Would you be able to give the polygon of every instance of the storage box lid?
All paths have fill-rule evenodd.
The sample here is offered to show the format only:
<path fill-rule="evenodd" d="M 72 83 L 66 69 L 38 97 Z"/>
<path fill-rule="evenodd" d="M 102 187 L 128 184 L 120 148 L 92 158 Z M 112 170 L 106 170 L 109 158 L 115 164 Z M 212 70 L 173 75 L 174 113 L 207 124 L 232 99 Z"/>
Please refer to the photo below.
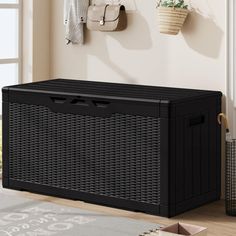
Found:
<path fill-rule="evenodd" d="M 26 91 L 48 93 L 54 93 L 67 94 L 79 96 L 83 95 L 88 96 L 93 96 L 105 98 L 140 101 L 168 103 L 172 103 L 181 102 L 198 98 L 217 95 L 221 96 L 221 93 L 216 91 L 197 90 L 191 89 L 182 89 L 178 88 L 160 87 L 151 86 L 135 85 L 112 83 L 97 82 L 78 80 L 56 79 L 52 80 L 32 83 L 7 87 L 11 90 L 20 91 Z"/>

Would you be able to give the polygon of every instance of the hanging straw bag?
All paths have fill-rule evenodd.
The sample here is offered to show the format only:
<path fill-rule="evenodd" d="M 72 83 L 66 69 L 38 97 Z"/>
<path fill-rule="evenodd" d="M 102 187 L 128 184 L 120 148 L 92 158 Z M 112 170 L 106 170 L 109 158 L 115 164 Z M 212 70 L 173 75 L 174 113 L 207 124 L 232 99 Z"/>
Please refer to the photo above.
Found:
<path fill-rule="evenodd" d="M 189 9 L 170 7 L 165 7 L 161 6 L 162 0 L 160 0 L 158 3 L 157 9 L 159 22 L 159 27 L 160 33 L 173 35 L 177 35 L 181 29 L 184 23 L 189 12 Z"/>

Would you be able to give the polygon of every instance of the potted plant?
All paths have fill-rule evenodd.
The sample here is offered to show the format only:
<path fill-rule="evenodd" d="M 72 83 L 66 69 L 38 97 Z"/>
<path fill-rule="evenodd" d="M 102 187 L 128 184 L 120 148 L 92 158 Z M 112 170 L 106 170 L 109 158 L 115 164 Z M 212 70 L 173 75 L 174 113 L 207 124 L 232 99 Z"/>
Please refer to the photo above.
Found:
<path fill-rule="evenodd" d="M 175 35 L 178 34 L 182 27 L 184 23 L 189 12 L 188 7 L 188 6 L 185 1 L 186 0 L 160 0 L 157 7 L 158 11 L 159 25 L 160 33 Z"/>

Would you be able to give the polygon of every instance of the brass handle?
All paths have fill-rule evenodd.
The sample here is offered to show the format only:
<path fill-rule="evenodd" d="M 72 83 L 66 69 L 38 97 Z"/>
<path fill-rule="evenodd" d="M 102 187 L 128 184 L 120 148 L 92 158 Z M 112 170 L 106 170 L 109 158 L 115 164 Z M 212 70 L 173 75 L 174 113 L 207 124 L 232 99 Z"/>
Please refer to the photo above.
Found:
<path fill-rule="evenodd" d="M 229 125 L 228 120 L 225 114 L 224 113 L 220 113 L 217 118 L 218 120 L 218 122 L 221 126 L 222 122 L 225 127 L 227 132 L 229 132 Z"/>

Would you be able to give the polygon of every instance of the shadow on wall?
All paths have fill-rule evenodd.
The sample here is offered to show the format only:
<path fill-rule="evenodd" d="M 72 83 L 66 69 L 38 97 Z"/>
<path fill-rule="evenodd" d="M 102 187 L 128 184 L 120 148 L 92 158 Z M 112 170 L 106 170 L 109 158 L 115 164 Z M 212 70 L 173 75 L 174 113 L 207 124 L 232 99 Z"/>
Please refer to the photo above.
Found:
<path fill-rule="evenodd" d="M 190 47 L 201 54 L 207 56 L 207 57 L 216 58 L 218 57 L 220 52 L 223 35 L 223 31 L 216 25 L 212 18 L 207 18 L 195 11 L 192 11 L 189 15 L 183 27 L 182 32 L 184 38 L 186 42 L 189 46 Z"/>
<path fill-rule="evenodd" d="M 145 19 L 142 15 L 137 12 L 133 13 L 127 13 L 128 29 L 125 30 L 120 32 L 92 32 L 88 30 L 86 32 L 86 43 L 90 46 L 88 50 L 88 54 L 94 56 L 98 58 L 105 64 L 123 78 L 129 83 L 137 83 L 136 79 L 120 68 L 118 64 L 113 61 L 109 54 L 108 46 L 107 45 L 107 41 L 108 37 L 112 38 L 116 41 L 123 47 L 129 50 L 146 50 L 152 48 L 152 42 L 150 34 L 149 26 Z M 120 60 L 128 56 L 124 54 L 122 57 L 119 54 Z M 96 39 L 96 43 L 92 42 Z M 131 60 L 130 63 L 134 63 Z M 125 32 L 128 30 L 128 33 Z M 139 33 L 142 32 L 142 34 Z"/>
<path fill-rule="evenodd" d="M 140 13 L 137 12 L 133 13 L 127 13 L 128 25 L 128 33 L 116 32 L 112 32 L 108 34 L 110 36 L 117 40 L 125 49 L 132 50 L 143 50 L 150 49 L 152 46 L 152 42 L 150 34 L 149 26 L 147 22 L 143 16 Z"/>

